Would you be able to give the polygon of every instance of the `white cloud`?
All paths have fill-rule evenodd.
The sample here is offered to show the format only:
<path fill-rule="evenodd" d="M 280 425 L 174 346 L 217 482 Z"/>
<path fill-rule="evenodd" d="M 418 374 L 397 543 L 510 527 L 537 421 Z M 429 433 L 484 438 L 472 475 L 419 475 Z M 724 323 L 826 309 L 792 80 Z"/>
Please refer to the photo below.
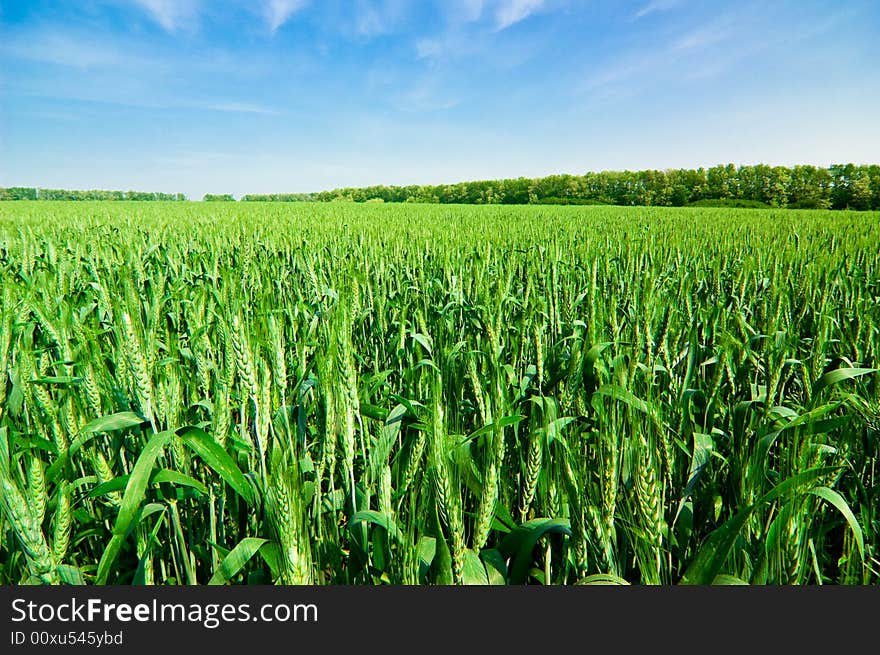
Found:
<path fill-rule="evenodd" d="M 483 13 L 484 8 L 487 3 L 486 0 L 441 0 L 440 4 L 448 19 L 453 22 L 465 23 L 474 22 L 480 19 Z"/>
<path fill-rule="evenodd" d="M 695 26 L 678 34 L 677 38 L 665 43 L 648 44 L 628 53 L 621 53 L 609 60 L 607 66 L 596 68 L 580 87 L 581 92 L 591 94 L 594 98 L 602 95 L 616 100 L 637 95 L 661 80 L 673 81 L 677 83 L 703 81 L 729 74 L 734 67 L 761 54 L 766 57 L 775 57 L 765 53 L 791 51 L 795 44 L 822 36 L 850 14 L 842 13 L 818 21 L 812 20 L 792 21 L 785 31 L 779 30 L 772 20 L 760 13 L 737 12 L 723 15 L 710 22 Z"/>
<path fill-rule="evenodd" d="M 594 74 L 587 79 L 584 85 L 584 90 L 591 91 L 616 83 L 647 70 L 655 60 L 654 57 L 642 59 L 610 66 L 596 71 Z"/>
<path fill-rule="evenodd" d="M 366 6 L 357 14 L 355 27 L 357 33 L 363 35 L 368 36 L 380 34 L 386 31 L 386 25 L 380 12 L 370 6 Z"/>
<path fill-rule="evenodd" d="M 723 41 L 733 36 L 734 32 L 730 24 L 720 23 L 703 26 L 685 34 L 676 41 L 672 46 L 672 51 L 680 51 L 699 50 Z"/>
<path fill-rule="evenodd" d="M 274 33 L 282 26 L 296 13 L 305 7 L 309 0 L 267 0 L 264 13 L 270 29 Z"/>
<path fill-rule="evenodd" d="M 407 10 L 406 3 L 399 0 L 384 0 L 380 2 L 369 2 L 362 0 L 357 3 L 354 12 L 354 28 L 356 33 L 362 36 L 370 37 L 391 32 L 395 29 Z"/>
<path fill-rule="evenodd" d="M 60 32 L 47 32 L 22 38 L 14 36 L 6 41 L 0 48 L 0 53 L 19 59 L 75 68 L 87 69 L 117 64 L 121 56 L 121 52 L 98 43 L 73 38 Z"/>
<path fill-rule="evenodd" d="M 169 32 L 174 32 L 180 29 L 190 29 L 194 27 L 198 17 L 200 7 L 198 0 L 134 0 L 135 4 L 145 11 L 164 29 Z"/>
<path fill-rule="evenodd" d="M 527 18 L 542 8 L 544 4 L 544 0 L 502 0 L 498 5 L 495 12 L 495 23 L 497 31 L 503 30 Z"/>
<path fill-rule="evenodd" d="M 441 80 L 429 78 L 423 78 L 414 82 L 411 86 L 392 99 L 398 110 L 408 112 L 433 112 L 446 110 L 456 107 L 461 103 L 461 99 L 455 95 L 451 94 Z"/>
<path fill-rule="evenodd" d="M 416 53 L 418 58 L 431 60 L 470 54 L 481 46 L 480 40 L 469 35 L 456 32 L 448 32 L 438 37 L 419 39 L 415 45 Z"/>
<path fill-rule="evenodd" d="M 181 105 L 188 108 L 205 109 L 214 111 L 234 113 L 244 113 L 264 115 L 280 115 L 279 111 L 270 107 L 249 103 L 230 102 L 226 103 L 210 104 L 202 105 L 198 104 L 188 105 Z"/>
<path fill-rule="evenodd" d="M 446 49 L 444 40 L 437 38 L 428 38 L 418 40 L 415 45 L 417 57 L 421 59 L 428 59 L 436 57 L 444 53 Z"/>
<path fill-rule="evenodd" d="M 660 12 L 672 10 L 682 3 L 682 0 L 651 0 L 646 4 L 635 14 L 635 18 L 638 19 L 656 12 Z"/>
<path fill-rule="evenodd" d="M 534 33 L 517 36 L 519 42 L 514 49 L 504 47 L 505 39 L 499 37 L 501 32 L 538 12 L 548 12 L 553 6 L 545 0 L 446 0 L 440 7 L 447 25 L 442 31 L 416 39 L 413 45 L 417 58 L 433 62 L 479 56 L 483 64 L 489 63 L 492 67 L 508 69 L 522 62 L 523 57 L 529 58 L 546 45 L 546 40 Z"/>

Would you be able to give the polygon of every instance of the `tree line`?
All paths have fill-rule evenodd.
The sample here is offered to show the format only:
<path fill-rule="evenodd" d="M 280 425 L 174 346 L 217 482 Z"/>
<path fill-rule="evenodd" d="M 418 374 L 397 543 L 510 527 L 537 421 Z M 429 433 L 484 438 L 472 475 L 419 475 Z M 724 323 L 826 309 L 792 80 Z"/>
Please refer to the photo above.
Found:
<path fill-rule="evenodd" d="M 309 194 L 245 195 L 242 201 L 321 201 L 454 203 L 473 204 L 596 204 L 676 206 L 717 204 L 726 206 L 852 209 L 880 209 L 880 166 L 844 164 L 821 167 L 802 165 L 791 167 L 762 165 L 740 166 L 729 164 L 709 168 L 662 170 L 588 172 L 583 175 L 553 175 L 545 177 L 474 181 L 443 185 L 375 186 L 338 189 Z"/>
<path fill-rule="evenodd" d="M 0 187 L 0 200 L 41 200 L 64 201 L 90 201 L 99 200 L 122 201 L 184 201 L 188 198 L 182 193 L 171 194 L 165 193 L 133 191 L 45 189 L 29 187 L 12 187 L 4 188 Z"/>
<path fill-rule="evenodd" d="M 669 206 L 708 205 L 740 207 L 777 207 L 782 208 L 880 210 L 880 165 L 837 164 L 827 167 L 800 165 L 792 167 L 761 165 L 739 166 L 728 164 L 707 168 L 658 170 L 589 172 L 583 175 L 560 174 L 543 177 L 471 181 L 452 184 L 428 185 L 348 187 L 314 193 L 248 194 L 240 199 L 246 202 L 326 202 L 330 201 L 486 204 L 592 204 Z M 16 187 L 0 189 L 0 200 L 108 200 L 181 201 L 187 199 L 185 195 L 128 191 L 76 191 Z M 205 194 L 203 201 L 236 201 L 232 194 Z"/>

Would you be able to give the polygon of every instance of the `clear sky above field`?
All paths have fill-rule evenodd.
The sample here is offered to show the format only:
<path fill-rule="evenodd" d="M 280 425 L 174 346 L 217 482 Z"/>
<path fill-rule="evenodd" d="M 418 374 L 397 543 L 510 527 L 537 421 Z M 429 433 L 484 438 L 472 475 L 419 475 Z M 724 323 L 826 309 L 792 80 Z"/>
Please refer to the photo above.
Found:
<path fill-rule="evenodd" d="M 0 184 L 72 188 L 110 188 L 184 192 L 197 199 L 205 192 L 299 192 L 351 185 L 430 183 L 606 169 L 688 167 L 726 163 L 876 163 L 880 158 L 880 3 L 875 1 L 521 0 L 357 0 L 263 0 L 215 2 L 207 0 L 0 0 Z"/>

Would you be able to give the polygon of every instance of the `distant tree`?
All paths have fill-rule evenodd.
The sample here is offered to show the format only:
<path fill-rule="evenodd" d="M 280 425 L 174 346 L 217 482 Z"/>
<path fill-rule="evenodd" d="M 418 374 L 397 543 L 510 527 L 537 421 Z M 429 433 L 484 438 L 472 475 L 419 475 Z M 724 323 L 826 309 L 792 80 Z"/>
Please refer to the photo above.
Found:
<path fill-rule="evenodd" d="M 786 207 L 788 203 L 788 199 L 787 190 L 790 184 L 791 174 L 790 169 L 780 166 L 772 168 L 769 173 L 765 189 L 766 201 L 770 206 L 777 207 Z"/>
<path fill-rule="evenodd" d="M 870 179 L 867 170 L 860 167 L 853 171 L 852 176 L 849 182 L 850 186 L 850 208 L 858 210 L 866 210 L 871 208 L 872 198 Z"/>
<path fill-rule="evenodd" d="M 761 164 L 736 167 L 732 163 L 709 168 L 626 171 L 587 172 L 582 175 L 552 175 L 541 178 L 514 178 L 495 180 L 475 180 L 453 184 L 427 185 L 348 187 L 312 193 L 247 194 L 240 199 L 246 202 L 327 202 L 331 201 L 360 202 L 376 201 L 391 202 L 486 204 L 537 204 L 549 199 L 551 204 L 583 202 L 622 205 L 682 206 L 707 201 L 741 200 L 745 202 L 721 206 L 764 206 L 801 208 L 864 209 L 880 209 L 880 165 L 858 166 L 851 164 L 836 164 L 827 168 L 804 165 L 789 167 Z M 12 187 L 0 189 L 0 200 L 103 200 L 180 201 L 187 200 L 184 194 L 90 190 L 86 191 Z M 234 201 L 232 194 L 205 194 L 203 201 Z"/>
<path fill-rule="evenodd" d="M 172 200 L 181 201 L 186 199 L 185 194 L 169 194 L 131 191 L 105 190 L 96 189 L 84 190 L 50 189 L 25 187 L 11 187 L 7 188 L 0 188 L 0 200 L 36 200 L 59 201 L 108 201 L 131 200 L 162 200 L 167 201 Z"/>
<path fill-rule="evenodd" d="M 790 169 L 788 192 L 788 206 L 798 208 L 817 208 L 830 206 L 830 202 L 823 194 L 818 174 L 819 169 L 814 166 L 806 165 L 799 165 Z"/>
<path fill-rule="evenodd" d="M 706 172 L 707 192 L 709 197 L 721 199 L 737 197 L 737 182 L 738 176 L 736 167 L 732 164 L 710 167 Z"/>
<path fill-rule="evenodd" d="M 28 187 L 11 187 L 0 190 L 0 199 L 5 200 L 35 200 L 38 198 L 37 189 Z"/>
<path fill-rule="evenodd" d="M 850 206 L 852 199 L 852 189 L 850 183 L 855 167 L 853 164 L 840 165 L 836 164 L 830 167 L 830 171 L 832 179 L 831 201 L 833 209 L 845 209 Z"/>
<path fill-rule="evenodd" d="M 871 208 L 875 210 L 880 210 L 880 165 L 871 165 L 867 167 L 867 172 L 871 193 Z"/>

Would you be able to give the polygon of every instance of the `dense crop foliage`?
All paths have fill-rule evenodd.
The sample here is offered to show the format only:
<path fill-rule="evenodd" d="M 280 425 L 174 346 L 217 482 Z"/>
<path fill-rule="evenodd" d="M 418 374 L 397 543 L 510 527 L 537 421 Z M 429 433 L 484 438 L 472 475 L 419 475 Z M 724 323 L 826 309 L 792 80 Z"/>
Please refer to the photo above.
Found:
<path fill-rule="evenodd" d="M 640 583 L 880 584 L 880 374 L 880 225 L 877 214 L 715 209 L 634 209 L 599 207 L 483 207 L 322 205 L 17 203 L 0 206 L 0 582 L 219 583 L 230 581 L 297 583 L 571 583 L 609 581 Z"/>

